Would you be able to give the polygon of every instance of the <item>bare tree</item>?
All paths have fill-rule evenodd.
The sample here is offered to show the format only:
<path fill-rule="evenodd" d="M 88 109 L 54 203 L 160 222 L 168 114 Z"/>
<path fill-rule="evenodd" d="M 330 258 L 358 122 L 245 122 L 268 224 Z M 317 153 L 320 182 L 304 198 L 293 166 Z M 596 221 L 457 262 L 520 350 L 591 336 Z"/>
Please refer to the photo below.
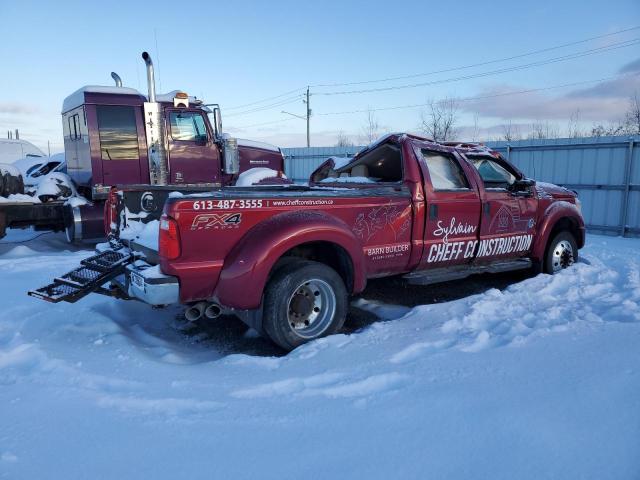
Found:
<path fill-rule="evenodd" d="M 538 121 L 531 124 L 529 132 L 527 136 L 528 139 L 545 139 L 560 138 L 560 131 L 555 125 L 551 124 L 547 121 L 543 122 Z"/>
<path fill-rule="evenodd" d="M 513 141 L 520 140 L 521 136 L 520 137 L 520 132 L 518 126 L 513 124 L 511 120 L 506 124 L 502 125 L 503 132 L 501 140 L 508 141 L 508 142 Z"/>
<path fill-rule="evenodd" d="M 570 138 L 577 138 L 585 135 L 580 128 L 579 124 L 580 118 L 580 110 L 578 107 L 570 116 L 569 121 L 567 127 L 567 136 Z"/>
<path fill-rule="evenodd" d="M 339 130 L 337 134 L 337 138 L 335 146 L 338 147 L 350 147 L 354 146 L 354 144 L 352 140 L 347 136 L 343 130 Z"/>
<path fill-rule="evenodd" d="M 441 142 L 455 140 L 459 132 L 456 124 L 458 117 L 459 106 L 458 101 L 454 98 L 445 98 L 444 100 L 438 101 L 429 101 L 428 111 L 421 111 L 421 120 L 419 128 L 422 132 L 435 141 Z"/>
<path fill-rule="evenodd" d="M 471 141 L 474 142 L 478 142 L 479 140 L 479 127 L 478 120 L 479 116 L 477 112 L 474 112 L 473 118 L 473 122 L 471 134 Z"/>
<path fill-rule="evenodd" d="M 364 124 L 362 128 L 362 136 L 365 142 L 370 143 L 374 141 L 379 138 L 380 134 L 381 127 L 373 110 L 369 109 L 366 116 Z"/>
<path fill-rule="evenodd" d="M 640 135 L 640 99 L 637 91 L 629 98 L 629 107 L 626 113 L 625 126 L 626 132 L 624 133 L 631 135 Z"/>
<path fill-rule="evenodd" d="M 590 132 L 589 131 L 589 136 L 594 137 L 625 135 L 625 126 L 622 122 L 610 121 L 607 125 L 601 124 L 594 124 Z"/>

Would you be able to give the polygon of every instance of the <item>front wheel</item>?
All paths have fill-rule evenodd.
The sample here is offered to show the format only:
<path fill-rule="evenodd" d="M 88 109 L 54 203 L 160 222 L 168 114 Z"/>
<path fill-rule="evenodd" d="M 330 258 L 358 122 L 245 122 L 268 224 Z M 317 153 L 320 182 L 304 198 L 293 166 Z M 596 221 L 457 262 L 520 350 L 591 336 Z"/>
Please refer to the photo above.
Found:
<path fill-rule="evenodd" d="M 576 241 L 573 235 L 567 231 L 562 231 L 553 237 L 549 244 L 546 254 L 544 264 L 544 269 L 545 273 L 554 274 L 574 264 L 578 259 L 578 249 Z"/>
<path fill-rule="evenodd" d="M 303 260 L 296 260 L 285 264 L 277 270 L 267 285 L 265 293 L 263 316 L 263 327 L 268 336 L 277 344 L 287 350 L 291 350 L 304 343 L 339 331 L 345 321 L 348 305 L 348 295 L 342 278 L 331 268 L 321 263 Z"/>

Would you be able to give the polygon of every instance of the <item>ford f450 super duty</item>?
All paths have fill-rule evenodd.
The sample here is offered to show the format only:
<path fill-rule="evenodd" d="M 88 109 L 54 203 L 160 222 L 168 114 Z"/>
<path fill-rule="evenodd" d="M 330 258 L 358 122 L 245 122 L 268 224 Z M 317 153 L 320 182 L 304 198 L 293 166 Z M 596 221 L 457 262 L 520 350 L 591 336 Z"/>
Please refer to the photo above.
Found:
<path fill-rule="evenodd" d="M 91 291 L 143 301 L 152 305 L 184 304 L 187 319 L 215 318 L 221 314 L 234 314 L 285 349 L 292 349 L 304 342 L 339 331 L 346 317 L 349 297 L 363 291 L 369 278 L 399 276 L 410 283 L 424 285 L 463 278 L 473 274 L 533 268 L 552 274 L 574 263 L 585 240 L 585 229 L 577 194 L 562 187 L 530 180 L 497 153 L 478 145 L 445 145 L 407 134 L 390 134 L 364 149 L 351 159 L 327 159 L 310 177 L 309 186 L 230 187 L 197 194 L 168 194 L 159 224 L 156 246 L 141 248 L 142 239 L 124 240 L 122 233 L 131 228 L 130 208 L 121 208 L 120 220 L 111 221 L 112 239 L 78 269 L 29 294 L 50 301 L 75 301 Z M 127 198 L 139 199 L 144 190 L 123 189 L 112 200 L 126 203 Z"/>

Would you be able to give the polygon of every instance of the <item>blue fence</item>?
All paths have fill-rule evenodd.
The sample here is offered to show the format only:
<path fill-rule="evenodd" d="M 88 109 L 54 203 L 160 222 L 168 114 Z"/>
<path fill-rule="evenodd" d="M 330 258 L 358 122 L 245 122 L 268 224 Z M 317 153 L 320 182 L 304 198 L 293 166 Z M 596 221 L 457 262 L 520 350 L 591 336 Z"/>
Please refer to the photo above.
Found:
<path fill-rule="evenodd" d="M 582 202 L 584 218 L 591 232 L 640 236 L 640 150 L 638 146 L 640 136 L 626 137 L 612 137 L 530 140 L 510 142 L 487 142 L 488 146 L 499 151 L 527 175 L 537 180 L 558 184 L 577 191 Z M 285 160 L 285 170 L 289 177 L 297 181 L 306 181 L 313 170 L 330 156 L 353 156 L 362 146 L 345 147 L 284 148 Z"/>

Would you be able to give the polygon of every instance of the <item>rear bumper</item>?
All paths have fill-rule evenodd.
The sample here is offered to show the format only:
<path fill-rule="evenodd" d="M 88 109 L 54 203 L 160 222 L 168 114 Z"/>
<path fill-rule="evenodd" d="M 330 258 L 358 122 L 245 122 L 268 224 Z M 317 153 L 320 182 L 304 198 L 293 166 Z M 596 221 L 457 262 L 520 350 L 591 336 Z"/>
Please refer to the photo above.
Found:
<path fill-rule="evenodd" d="M 179 303 L 179 282 L 177 277 L 166 275 L 161 272 L 158 265 L 152 266 L 145 262 L 139 260 L 127 266 L 124 276 L 125 280 L 124 285 L 127 291 L 128 295 L 151 305 L 166 305 Z"/>

